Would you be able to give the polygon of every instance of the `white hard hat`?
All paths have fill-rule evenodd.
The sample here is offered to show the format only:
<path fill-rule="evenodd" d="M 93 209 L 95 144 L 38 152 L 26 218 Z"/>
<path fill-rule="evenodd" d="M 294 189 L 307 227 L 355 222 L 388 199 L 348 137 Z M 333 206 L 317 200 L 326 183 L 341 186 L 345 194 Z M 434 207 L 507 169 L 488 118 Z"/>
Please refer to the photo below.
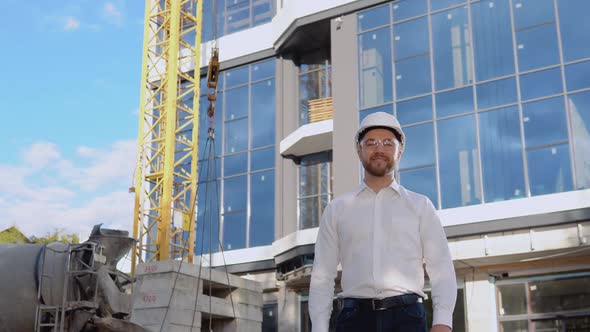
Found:
<path fill-rule="evenodd" d="M 367 115 L 362 121 L 358 130 L 355 136 L 355 142 L 359 142 L 362 138 L 370 129 L 375 128 L 383 128 L 390 129 L 398 133 L 401 140 L 401 149 L 403 150 L 405 146 L 406 141 L 405 136 L 397 119 L 393 115 L 383 112 L 377 112 Z"/>

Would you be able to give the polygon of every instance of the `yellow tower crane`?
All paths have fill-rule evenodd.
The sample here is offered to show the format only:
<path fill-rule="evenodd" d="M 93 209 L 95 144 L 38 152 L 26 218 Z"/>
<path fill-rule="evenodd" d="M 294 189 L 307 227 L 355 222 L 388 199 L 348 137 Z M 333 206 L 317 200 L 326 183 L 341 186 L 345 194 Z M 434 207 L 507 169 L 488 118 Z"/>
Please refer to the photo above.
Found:
<path fill-rule="evenodd" d="M 133 235 L 138 241 L 132 257 L 132 275 L 138 263 L 174 259 L 183 259 L 193 263 L 195 236 L 195 208 L 197 185 L 197 175 L 199 115 L 199 79 L 202 13 L 202 0 L 146 0 L 139 127 L 138 140 L 138 156 L 135 174 L 135 187 L 130 189 L 135 193 Z"/>

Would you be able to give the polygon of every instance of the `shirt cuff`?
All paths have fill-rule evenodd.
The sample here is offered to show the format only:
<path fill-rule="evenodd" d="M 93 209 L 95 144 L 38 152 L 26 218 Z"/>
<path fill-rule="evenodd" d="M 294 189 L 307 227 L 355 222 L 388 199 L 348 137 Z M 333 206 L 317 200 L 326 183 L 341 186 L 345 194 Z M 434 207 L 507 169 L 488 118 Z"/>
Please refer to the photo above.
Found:
<path fill-rule="evenodd" d="M 329 332 L 329 320 L 323 319 L 317 319 L 313 321 L 312 322 L 312 332 Z"/>
<path fill-rule="evenodd" d="M 433 325 L 442 324 L 440 325 L 445 325 L 452 329 L 453 325 L 452 326 L 453 318 L 453 311 L 449 311 L 444 309 L 438 309 L 433 312 Z"/>

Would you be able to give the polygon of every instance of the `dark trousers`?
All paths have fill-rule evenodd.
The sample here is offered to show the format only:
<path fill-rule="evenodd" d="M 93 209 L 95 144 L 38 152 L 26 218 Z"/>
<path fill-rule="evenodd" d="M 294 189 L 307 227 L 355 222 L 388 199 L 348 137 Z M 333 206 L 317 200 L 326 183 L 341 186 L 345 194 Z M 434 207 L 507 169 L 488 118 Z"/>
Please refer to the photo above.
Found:
<path fill-rule="evenodd" d="M 423 303 L 417 303 L 413 304 L 396 306 L 382 310 L 373 310 L 365 306 L 347 307 L 343 308 L 337 319 L 336 332 L 427 332 L 427 322 Z"/>

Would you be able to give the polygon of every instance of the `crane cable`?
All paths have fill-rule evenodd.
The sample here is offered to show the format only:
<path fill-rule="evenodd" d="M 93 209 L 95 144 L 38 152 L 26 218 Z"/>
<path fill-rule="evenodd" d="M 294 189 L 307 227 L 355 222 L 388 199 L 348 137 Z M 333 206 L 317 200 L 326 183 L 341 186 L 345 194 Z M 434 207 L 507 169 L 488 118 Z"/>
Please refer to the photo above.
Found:
<path fill-rule="evenodd" d="M 212 268 L 212 254 L 213 250 L 212 245 L 212 235 L 213 215 L 210 211 L 213 206 L 213 199 L 209 197 L 209 186 L 212 181 L 215 181 L 215 197 L 217 198 L 216 211 L 216 215 L 219 216 L 219 191 L 217 179 L 217 163 L 215 157 L 215 133 L 214 129 L 215 117 L 215 103 L 217 99 L 217 93 L 219 73 L 220 68 L 219 63 L 219 50 L 217 46 L 217 1 L 213 0 L 213 38 L 212 43 L 211 56 L 208 67 L 207 78 L 207 97 L 209 104 L 207 111 L 207 117 L 209 126 L 207 141 L 204 149 L 208 151 L 207 166 L 207 178 L 205 183 L 203 223 L 201 241 L 201 245 L 198 276 L 197 281 L 201 282 L 201 274 L 203 261 L 204 231 L 207 219 L 209 219 L 209 280 L 208 284 L 209 288 L 209 331 L 212 332 Z M 230 281 L 223 247 L 219 235 L 220 227 L 218 218 L 217 237 L 217 241 L 223 261 L 231 304 L 234 321 L 237 328 L 236 314 L 232 291 L 232 286 Z M 184 261 L 182 257 L 176 274 L 170 296 L 168 305 L 160 326 L 160 332 L 162 331 L 167 317 L 179 274 Z M 197 287 L 196 296 L 192 312 L 193 316 L 191 323 L 194 322 L 194 316 L 197 309 L 199 295 L 200 291 L 198 284 Z M 189 229 L 192 229 L 195 217 L 189 221 Z M 191 210 L 196 206 L 195 202 L 191 202 Z M 198 183 L 202 183 L 200 178 L 203 173 L 201 171 Z M 211 168 L 212 162 L 214 170 L 212 175 Z M 197 188 L 197 194 L 200 187 L 199 185 Z M 206 208 L 209 203 L 209 209 Z"/>

